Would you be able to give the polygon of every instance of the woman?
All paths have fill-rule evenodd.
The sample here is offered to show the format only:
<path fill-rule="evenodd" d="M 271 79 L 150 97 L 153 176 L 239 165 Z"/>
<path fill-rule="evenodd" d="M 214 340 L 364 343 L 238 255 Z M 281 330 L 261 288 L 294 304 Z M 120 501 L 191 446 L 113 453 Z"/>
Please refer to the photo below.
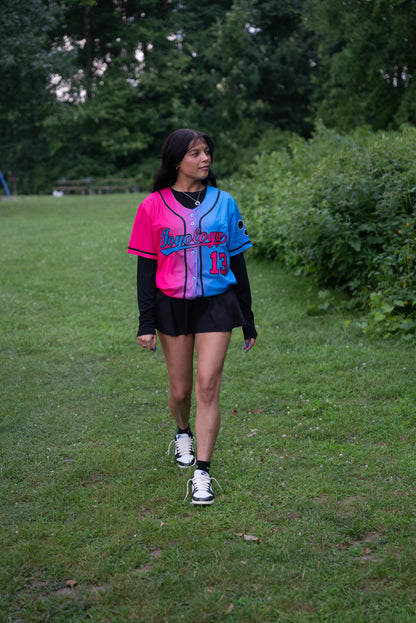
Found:
<path fill-rule="evenodd" d="M 169 381 L 169 407 L 178 427 L 174 440 L 176 462 L 180 468 L 196 465 L 194 476 L 190 479 L 193 505 L 210 505 L 215 500 L 209 471 L 211 459 L 220 425 L 219 396 L 223 367 L 233 327 L 242 326 L 245 339 L 244 351 L 249 351 L 253 347 L 257 335 L 251 308 L 251 296 L 243 252 L 252 246 L 236 203 L 228 193 L 217 190 L 215 177 L 211 169 L 214 145 L 208 135 L 195 130 L 181 129 L 170 134 L 163 147 L 162 165 L 155 177 L 153 191 L 138 208 L 127 252 L 138 255 L 137 282 L 139 317 L 138 344 L 145 349 L 156 350 L 156 329 L 165 357 Z M 194 439 L 189 421 L 193 383 L 193 361 L 194 349 L 197 355 L 197 367 L 195 385 L 196 407 L 195 428 L 197 444 L 197 460 L 194 451 Z"/>

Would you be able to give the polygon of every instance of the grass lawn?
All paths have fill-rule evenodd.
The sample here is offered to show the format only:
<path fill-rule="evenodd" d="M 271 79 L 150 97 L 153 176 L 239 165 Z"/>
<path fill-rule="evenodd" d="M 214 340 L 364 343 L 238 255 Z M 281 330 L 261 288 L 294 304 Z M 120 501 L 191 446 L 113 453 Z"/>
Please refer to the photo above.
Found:
<path fill-rule="evenodd" d="M 318 300 L 315 288 L 275 266 L 248 259 L 259 338 L 254 350 L 244 355 L 242 331 L 235 330 L 225 366 L 222 394 L 223 423 L 210 471 L 221 483 L 214 506 L 195 510 L 184 498 L 190 470 L 179 470 L 165 450 L 176 429 L 167 410 L 167 378 L 160 346 L 155 353 L 140 350 L 135 341 L 137 318 L 135 283 L 136 261 L 126 250 L 139 195 L 64 197 L 30 197 L 1 202 L 0 230 L 1 290 L 1 474 L 0 621 L 8 622 L 210 622 L 376 622 L 416 622 L 416 560 L 415 429 L 416 365 L 414 345 L 399 340 L 376 341 L 360 334 L 357 317 L 340 314 L 308 316 L 305 308 Z"/>

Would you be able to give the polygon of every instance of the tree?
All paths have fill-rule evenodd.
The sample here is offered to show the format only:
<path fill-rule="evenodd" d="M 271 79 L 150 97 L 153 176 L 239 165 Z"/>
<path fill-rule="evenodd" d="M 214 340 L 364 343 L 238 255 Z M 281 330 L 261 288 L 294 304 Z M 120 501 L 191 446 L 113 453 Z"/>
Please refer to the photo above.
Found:
<path fill-rule="evenodd" d="M 64 176 L 106 175 L 119 173 L 138 176 L 144 184 L 151 185 L 150 166 L 143 167 L 138 165 L 160 153 L 162 139 L 170 128 L 170 121 L 175 109 L 176 88 L 172 86 L 178 82 L 177 70 L 181 65 L 181 53 L 172 35 L 175 31 L 174 17 L 178 2 L 165 2 L 126 0 L 71 0 L 67 6 L 63 22 L 57 34 L 62 37 L 65 31 L 76 51 L 78 69 L 66 84 L 68 90 L 63 101 L 46 123 L 50 137 L 52 153 L 57 160 L 65 164 Z"/>
<path fill-rule="evenodd" d="M 318 58 L 320 69 L 319 79 L 315 86 L 315 100 L 317 115 L 328 125 L 344 130 L 367 123 L 376 129 L 394 126 L 404 122 L 416 123 L 416 49 L 414 45 L 416 28 L 416 0 L 308 0 L 308 25 L 320 36 Z"/>
<path fill-rule="evenodd" d="M 201 24 L 208 24 L 206 7 L 187 2 L 182 17 L 182 49 L 189 54 L 183 78 L 181 102 L 185 117 L 197 125 L 205 124 L 205 128 L 219 138 L 220 151 L 227 156 L 222 158 L 223 171 L 227 174 L 236 170 L 236 166 L 252 159 L 263 134 L 272 135 L 271 128 L 308 134 L 312 127 L 308 105 L 309 60 L 311 41 L 302 28 L 301 9 L 303 2 L 294 2 L 290 0 L 271 0 L 267 3 L 256 0 L 234 0 L 224 12 L 224 4 L 212 6 L 218 17 L 209 27 L 191 28 L 191 20 L 195 23 L 197 14 Z M 270 142 L 270 148 L 276 145 L 276 136 Z"/>
<path fill-rule="evenodd" d="M 58 3 L 39 0 L 4 0 L 0 16 L 0 59 L 1 75 L 0 106 L 0 163 L 5 174 L 31 172 L 35 189 L 42 176 L 42 163 L 48 152 L 47 146 L 40 136 L 40 125 L 44 117 L 55 104 L 55 99 L 50 91 L 49 78 L 52 73 L 59 72 L 63 74 L 68 70 L 71 61 L 70 54 L 60 49 L 58 40 L 52 45 L 51 34 L 61 18 L 61 11 Z"/>
<path fill-rule="evenodd" d="M 308 133 L 311 126 L 308 104 L 311 39 L 303 27 L 302 10 L 305 0 L 230 0 L 218 2 L 205 0 L 69 0 L 58 2 L 18 0 L 13 4 L 7 0 L 9 8 L 4 32 L 10 31 L 10 24 L 16 21 L 24 34 L 20 42 L 15 30 L 10 42 L 12 50 L 19 42 L 24 55 L 31 49 L 29 66 L 22 58 L 15 61 L 16 75 L 9 70 L 8 81 L 18 94 L 17 102 L 8 103 L 2 112 L 16 119 L 13 141 L 17 150 L 12 158 L 10 150 L 7 154 L 9 166 L 32 172 L 32 190 L 50 187 L 56 178 L 140 173 L 143 184 L 150 185 L 154 160 L 159 157 L 163 140 L 168 132 L 180 126 L 195 126 L 212 134 L 218 144 L 221 161 L 215 163 L 221 174 L 234 173 L 237 167 L 253 158 L 260 144 L 273 150 L 280 138 L 279 130 Z M 28 66 L 35 79 L 23 87 L 22 76 Z M 34 143 L 30 150 L 26 144 L 29 134 Z M 27 98 L 26 87 L 30 88 L 31 97 Z"/>
<path fill-rule="evenodd" d="M 63 25 L 58 33 L 61 38 L 64 32 L 76 50 L 78 70 L 68 83 L 66 99 L 47 121 L 53 155 L 56 160 L 63 162 L 65 153 L 66 176 L 93 175 L 120 172 L 131 174 L 137 171 L 143 185 L 150 185 L 154 159 L 158 157 L 166 134 L 179 126 L 194 125 L 215 132 L 215 124 L 206 123 L 207 98 L 210 88 L 200 62 L 200 49 L 206 49 L 213 37 L 212 31 L 206 27 L 207 16 L 225 15 L 227 3 L 190 2 L 185 5 L 179 2 L 109 2 L 105 0 L 73 0 L 68 4 Z M 105 20 L 105 25 L 97 27 L 105 12 L 114 5 L 123 7 Z M 94 42 L 93 60 L 86 49 L 88 39 Z M 143 161 L 150 164 L 143 167 Z"/>

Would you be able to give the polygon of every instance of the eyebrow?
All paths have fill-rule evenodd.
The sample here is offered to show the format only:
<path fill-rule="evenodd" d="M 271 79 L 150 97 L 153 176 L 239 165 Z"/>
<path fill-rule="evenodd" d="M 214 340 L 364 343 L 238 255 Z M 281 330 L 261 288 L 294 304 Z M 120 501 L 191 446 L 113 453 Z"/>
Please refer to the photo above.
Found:
<path fill-rule="evenodd" d="M 193 147 L 191 148 L 189 148 L 186 153 L 189 153 L 195 151 L 197 152 L 201 150 L 201 148 Z M 204 151 L 211 151 L 209 147 L 207 146 L 202 149 Z"/>

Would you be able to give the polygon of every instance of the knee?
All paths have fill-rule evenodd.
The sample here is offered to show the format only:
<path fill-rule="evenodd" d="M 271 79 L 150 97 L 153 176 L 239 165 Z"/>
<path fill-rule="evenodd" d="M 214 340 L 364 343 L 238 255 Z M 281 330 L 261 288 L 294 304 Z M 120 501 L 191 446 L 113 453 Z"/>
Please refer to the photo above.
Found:
<path fill-rule="evenodd" d="M 218 401 L 218 397 L 219 393 L 218 388 L 216 383 L 210 382 L 206 382 L 199 380 L 196 384 L 195 390 L 197 402 L 205 404 L 212 404 Z"/>
<path fill-rule="evenodd" d="M 185 403 L 190 399 L 192 392 L 192 387 L 182 386 L 176 386 L 170 388 L 170 397 L 174 402 L 178 404 Z"/>

